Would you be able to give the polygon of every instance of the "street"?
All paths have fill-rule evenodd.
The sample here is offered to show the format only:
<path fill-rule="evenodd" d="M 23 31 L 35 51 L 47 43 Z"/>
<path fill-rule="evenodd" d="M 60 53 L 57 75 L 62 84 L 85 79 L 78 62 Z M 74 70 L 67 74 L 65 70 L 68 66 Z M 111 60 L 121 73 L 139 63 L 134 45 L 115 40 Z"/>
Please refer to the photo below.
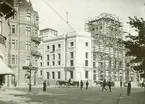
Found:
<path fill-rule="evenodd" d="M 106 91 L 102 92 L 101 89 L 102 88 L 92 87 L 94 88 L 89 88 L 89 90 L 84 90 L 86 89 L 81 90 L 77 88 L 47 88 L 47 90 L 46 92 L 42 92 L 42 88 L 32 88 L 32 92 L 28 93 L 28 88 L 16 88 L 15 90 L 9 89 L 7 90 L 11 90 L 11 92 L 12 93 L 3 94 L 3 98 L 4 96 L 12 99 L 7 100 L 4 100 L 1 95 L 0 98 L 0 104 L 144 104 L 145 100 L 145 96 L 144 89 L 142 88 L 133 88 L 131 91 L 131 95 L 129 96 L 126 95 L 126 88 L 114 88 L 113 87 L 112 92 Z M 14 92 L 12 91 L 18 91 L 16 92 L 18 93 Z M 10 92 L 10 91 L 6 91 L 9 92 Z M 2 93 L 1 94 L 2 96 Z"/>

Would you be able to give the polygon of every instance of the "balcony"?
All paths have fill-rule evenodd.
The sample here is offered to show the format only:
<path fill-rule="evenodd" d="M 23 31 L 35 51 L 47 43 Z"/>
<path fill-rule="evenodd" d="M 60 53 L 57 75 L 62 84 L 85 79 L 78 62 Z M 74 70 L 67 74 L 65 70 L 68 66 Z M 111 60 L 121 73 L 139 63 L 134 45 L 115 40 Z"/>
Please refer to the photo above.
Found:
<path fill-rule="evenodd" d="M 6 19 L 14 15 L 15 11 L 13 6 L 14 4 L 14 0 L 0 0 L 0 14 L 4 16 L 5 16 Z"/>
<path fill-rule="evenodd" d="M 32 36 L 31 39 L 32 41 L 38 44 L 40 44 L 41 40 L 41 38 L 36 37 Z"/>
<path fill-rule="evenodd" d="M 6 37 L 0 34 L 0 44 L 3 44 L 5 47 L 6 43 Z"/>
<path fill-rule="evenodd" d="M 39 57 L 41 56 L 41 53 L 38 51 L 32 50 L 31 53 L 32 56 Z"/>

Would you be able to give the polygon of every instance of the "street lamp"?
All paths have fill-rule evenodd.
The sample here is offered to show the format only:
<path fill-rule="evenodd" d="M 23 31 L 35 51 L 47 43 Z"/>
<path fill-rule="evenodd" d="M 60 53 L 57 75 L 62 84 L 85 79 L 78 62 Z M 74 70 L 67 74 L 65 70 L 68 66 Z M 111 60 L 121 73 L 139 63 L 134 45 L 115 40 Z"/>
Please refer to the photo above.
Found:
<path fill-rule="evenodd" d="M 29 92 L 31 92 L 31 73 L 32 67 L 33 69 L 31 62 L 29 65 L 29 69 L 28 67 L 29 71 L 29 75 L 30 73 L 29 78 Z"/>

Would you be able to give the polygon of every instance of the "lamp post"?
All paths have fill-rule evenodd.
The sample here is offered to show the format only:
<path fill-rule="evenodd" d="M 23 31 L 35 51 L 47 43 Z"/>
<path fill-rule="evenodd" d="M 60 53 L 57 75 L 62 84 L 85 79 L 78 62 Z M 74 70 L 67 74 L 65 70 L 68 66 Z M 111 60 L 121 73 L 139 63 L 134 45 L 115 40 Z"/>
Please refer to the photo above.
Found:
<path fill-rule="evenodd" d="M 29 75 L 30 73 L 29 78 L 29 92 L 31 92 L 31 76 L 32 64 L 30 62 L 29 67 Z"/>

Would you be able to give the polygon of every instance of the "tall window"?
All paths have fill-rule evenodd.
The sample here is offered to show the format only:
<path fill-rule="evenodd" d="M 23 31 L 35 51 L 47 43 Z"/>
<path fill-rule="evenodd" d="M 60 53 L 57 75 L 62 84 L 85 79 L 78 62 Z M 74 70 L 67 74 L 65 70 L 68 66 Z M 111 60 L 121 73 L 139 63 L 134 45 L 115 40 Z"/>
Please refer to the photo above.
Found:
<path fill-rule="evenodd" d="M 70 78 L 74 79 L 73 78 L 73 71 L 70 71 Z"/>
<path fill-rule="evenodd" d="M 28 12 L 27 15 L 26 19 L 28 20 L 26 21 L 31 21 L 31 13 Z"/>
<path fill-rule="evenodd" d="M 61 55 L 62 54 L 58 53 L 58 59 L 61 60 Z"/>
<path fill-rule="evenodd" d="M 74 42 L 70 42 L 70 46 L 74 46 Z"/>
<path fill-rule="evenodd" d="M 70 58 L 74 58 L 74 53 L 72 52 L 70 52 Z"/>
<path fill-rule="evenodd" d="M 38 15 L 37 17 L 36 15 L 36 21 L 38 24 L 39 19 Z"/>
<path fill-rule="evenodd" d="M 47 55 L 47 60 L 49 60 L 49 55 Z"/>
<path fill-rule="evenodd" d="M 26 33 L 24 33 L 28 36 L 32 35 L 31 34 L 31 28 L 30 27 L 26 27 Z"/>
<path fill-rule="evenodd" d="M 58 44 L 58 48 L 61 48 L 61 44 Z"/>
<path fill-rule="evenodd" d="M 15 55 L 12 55 L 12 64 L 15 64 Z"/>
<path fill-rule="evenodd" d="M 88 60 L 85 60 L 85 66 L 88 66 Z"/>
<path fill-rule="evenodd" d="M 47 46 L 47 50 L 49 50 L 49 46 Z"/>
<path fill-rule="evenodd" d="M 14 25 L 12 25 L 12 33 L 16 33 L 16 26 Z"/>
<path fill-rule="evenodd" d="M 55 51 L 55 45 L 52 45 L 52 51 Z"/>
<path fill-rule="evenodd" d="M 38 31 L 39 30 L 35 29 L 35 35 L 38 35 Z"/>
<path fill-rule="evenodd" d="M 60 71 L 58 71 L 58 79 L 60 79 L 61 75 Z"/>
<path fill-rule="evenodd" d="M 41 77 L 43 75 L 43 71 L 41 69 L 40 73 Z"/>
<path fill-rule="evenodd" d="M 85 42 L 85 46 L 88 46 L 88 42 Z"/>
<path fill-rule="evenodd" d="M 30 50 L 30 42 L 28 41 L 26 41 L 26 50 Z"/>
<path fill-rule="evenodd" d="M 53 60 L 55 60 L 55 54 L 52 54 Z"/>
<path fill-rule="evenodd" d="M 49 66 L 49 62 L 47 62 L 47 66 Z"/>
<path fill-rule="evenodd" d="M 74 66 L 74 61 L 72 60 L 70 60 L 70 66 Z"/>
<path fill-rule="evenodd" d="M 88 58 L 88 52 L 85 53 L 85 58 Z"/>
<path fill-rule="evenodd" d="M 53 61 L 52 63 L 53 67 L 55 65 L 55 61 Z"/>
<path fill-rule="evenodd" d="M 2 34 L 2 21 L 0 21 L 0 34 Z"/>
<path fill-rule="evenodd" d="M 30 56 L 27 56 L 26 59 L 26 65 L 29 65 L 30 63 Z"/>
<path fill-rule="evenodd" d="M 42 62 L 40 62 L 40 66 L 42 66 Z"/>
<path fill-rule="evenodd" d="M 11 43 L 11 48 L 13 49 L 17 49 L 17 40 L 12 40 Z"/>
<path fill-rule="evenodd" d="M 52 72 L 52 79 L 55 79 L 55 72 Z"/>
<path fill-rule="evenodd" d="M 58 61 L 58 65 L 62 64 L 60 63 L 62 62 Z"/>
<path fill-rule="evenodd" d="M 50 75 L 48 71 L 47 74 L 47 79 L 49 79 Z"/>
<path fill-rule="evenodd" d="M 88 78 L 88 71 L 85 71 L 85 78 Z"/>

